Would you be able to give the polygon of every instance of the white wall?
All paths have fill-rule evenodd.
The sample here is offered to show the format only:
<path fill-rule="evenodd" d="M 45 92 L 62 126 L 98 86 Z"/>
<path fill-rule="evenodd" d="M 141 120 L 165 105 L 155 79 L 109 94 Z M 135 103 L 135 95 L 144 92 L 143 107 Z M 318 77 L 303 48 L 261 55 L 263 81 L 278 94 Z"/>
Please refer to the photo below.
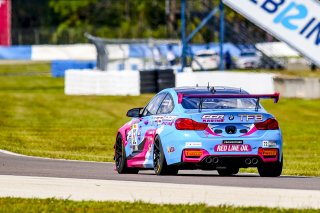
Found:
<path fill-rule="evenodd" d="M 71 45 L 33 45 L 32 47 L 32 51 L 31 60 L 45 61 L 58 60 L 96 60 L 97 55 L 95 46 L 94 45 L 88 44 L 75 44 Z"/>
<path fill-rule="evenodd" d="M 94 70 L 67 70 L 65 74 L 65 94 L 70 95 L 140 95 L 140 76 L 139 72 L 135 71 L 111 71 L 105 72 Z"/>
<path fill-rule="evenodd" d="M 191 86 L 196 86 L 197 84 L 200 86 L 207 86 L 209 81 L 210 86 L 227 86 L 241 88 L 248 91 L 250 93 L 256 94 L 261 93 L 274 93 L 274 87 L 273 80 L 274 74 L 264 74 L 248 72 L 249 73 L 243 72 L 228 72 L 216 71 L 214 72 L 199 72 L 177 73 L 176 76 L 176 87 Z"/>
<path fill-rule="evenodd" d="M 41 61 L 62 60 L 87 60 L 89 61 L 97 59 L 97 52 L 95 46 L 92 44 L 73 44 L 69 45 L 33 45 L 32 47 L 31 60 Z M 112 60 L 128 58 L 129 52 L 129 46 L 125 44 L 126 45 L 106 45 L 106 49 L 109 53 L 109 59 Z"/>

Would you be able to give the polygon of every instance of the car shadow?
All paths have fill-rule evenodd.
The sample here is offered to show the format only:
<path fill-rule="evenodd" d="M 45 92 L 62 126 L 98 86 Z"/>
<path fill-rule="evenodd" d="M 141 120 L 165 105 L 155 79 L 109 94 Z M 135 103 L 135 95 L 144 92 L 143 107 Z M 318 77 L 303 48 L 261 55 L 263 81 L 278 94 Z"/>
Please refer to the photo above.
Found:
<path fill-rule="evenodd" d="M 257 174 L 251 173 L 253 174 L 248 173 L 242 174 L 244 173 L 240 173 L 236 175 L 228 176 L 221 176 L 218 174 L 203 174 L 199 173 L 193 174 L 183 173 L 185 174 L 179 174 L 179 173 L 176 175 L 172 175 L 160 176 L 163 177 L 169 176 L 182 177 L 216 177 L 233 178 L 237 178 L 241 177 L 248 178 L 272 178 L 291 179 L 303 179 L 318 178 L 316 177 L 298 176 L 292 176 L 284 175 L 277 177 L 260 177 L 259 174 Z M 138 175 L 153 176 L 157 176 L 155 175 L 157 174 L 148 172 L 148 173 L 142 171 L 138 173 L 140 174 Z"/>

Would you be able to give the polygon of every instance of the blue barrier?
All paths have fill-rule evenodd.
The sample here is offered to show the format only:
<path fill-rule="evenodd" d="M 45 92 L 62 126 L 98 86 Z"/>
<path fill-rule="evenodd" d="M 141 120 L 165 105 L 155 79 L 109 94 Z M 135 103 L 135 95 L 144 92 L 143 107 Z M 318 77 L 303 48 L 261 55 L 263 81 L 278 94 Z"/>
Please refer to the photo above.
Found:
<path fill-rule="evenodd" d="M 32 46 L 10 46 L 8 47 L 0 46 L 0 59 L 7 60 L 31 60 L 31 58 Z"/>
<path fill-rule="evenodd" d="M 83 61 L 65 60 L 53 60 L 51 64 L 51 73 L 53 77 L 64 77 L 65 75 L 65 71 L 69 69 L 80 69 L 78 70 L 85 69 L 92 69 L 96 67 L 96 62 L 94 61 Z"/>
<path fill-rule="evenodd" d="M 22 45 L 24 46 L 12 46 L 8 47 L 0 46 L 0 59 L 7 60 L 32 60 L 32 46 Z M 129 47 L 129 52 L 128 54 L 129 58 L 151 58 L 153 57 L 152 53 L 152 49 L 146 44 L 130 44 Z M 219 47 L 218 43 L 210 43 L 206 44 L 190 44 L 188 50 L 189 54 L 194 54 L 198 51 L 204 49 L 212 49 L 218 52 L 219 51 Z M 161 44 L 156 46 L 164 58 L 167 54 L 170 46 L 172 47 L 172 50 L 176 56 L 176 57 L 180 57 L 181 53 L 181 47 L 177 44 Z M 240 50 L 234 45 L 230 43 L 224 43 L 224 50 L 229 50 L 232 56 L 236 57 L 240 55 Z M 82 63 L 87 63 L 86 61 Z"/>
<path fill-rule="evenodd" d="M 151 48 L 147 46 L 149 45 L 143 44 L 131 44 L 133 45 L 129 45 L 129 57 L 138 58 L 151 58 L 152 56 Z M 219 52 L 220 46 L 219 48 L 219 43 L 209 43 L 207 44 L 192 44 L 188 45 L 189 49 L 188 50 L 188 54 L 194 55 L 195 54 L 200 50 L 206 49 L 210 49 Z M 159 44 L 161 45 L 156 45 L 161 55 L 165 57 L 167 55 L 170 45 L 176 57 L 180 57 L 181 53 L 181 47 L 177 44 Z M 231 43 L 224 43 L 223 49 L 230 52 L 230 53 L 233 57 L 237 57 L 239 56 L 241 51 L 240 51 L 238 47 L 237 47 Z"/>

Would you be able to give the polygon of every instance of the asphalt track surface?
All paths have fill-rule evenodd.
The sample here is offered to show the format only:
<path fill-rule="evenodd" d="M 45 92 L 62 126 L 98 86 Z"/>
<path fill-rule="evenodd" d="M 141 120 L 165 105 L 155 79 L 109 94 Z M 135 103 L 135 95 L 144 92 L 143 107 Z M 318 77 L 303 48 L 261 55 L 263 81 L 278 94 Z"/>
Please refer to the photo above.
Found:
<path fill-rule="evenodd" d="M 178 176 L 156 176 L 152 170 L 148 170 L 140 171 L 139 174 L 118 174 L 114 169 L 114 163 L 103 163 L 46 159 L 42 158 L 13 155 L 1 152 L 0 153 L 0 175 L 30 176 L 45 177 L 71 178 L 84 179 L 112 180 L 167 183 L 203 185 L 222 186 L 244 187 L 263 188 L 293 189 L 316 190 L 320 190 L 320 178 L 314 177 L 288 176 L 283 176 L 275 178 L 262 178 L 255 174 L 240 174 L 230 177 L 221 177 L 214 171 L 189 170 L 181 171 L 180 170 Z"/>

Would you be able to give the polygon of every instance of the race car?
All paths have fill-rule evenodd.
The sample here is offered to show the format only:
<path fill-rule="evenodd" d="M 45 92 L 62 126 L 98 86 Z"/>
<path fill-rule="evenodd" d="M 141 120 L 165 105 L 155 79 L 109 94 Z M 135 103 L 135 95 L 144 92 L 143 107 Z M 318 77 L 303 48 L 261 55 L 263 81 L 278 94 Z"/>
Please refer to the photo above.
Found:
<path fill-rule="evenodd" d="M 241 88 L 221 87 L 196 87 L 174 88 L 165 89 L 155 95 L 145 107 L 129 109 L 127 116 L 133 118 L 118 130 L 114 147 L 115 151 L 115 165 L 118 173 L 137 173 L 141 170 L 148 169 L 153 169 L 157 175 L 176 175 L 179 170 L 191 169 L 216 170 L 220 176 L 229 176 L 237 174 L 240 168 L 257 167 L 260 176 L 269 177 L 275 177 L 281 175 L 283 165 L 282 136 L 278 123 L 274 116 L 267 112 L 260 103 L 260 99 L 271 98 L 276 104 L 279 99 L 279 93 L 269 94 L 250 94 Z"/>

